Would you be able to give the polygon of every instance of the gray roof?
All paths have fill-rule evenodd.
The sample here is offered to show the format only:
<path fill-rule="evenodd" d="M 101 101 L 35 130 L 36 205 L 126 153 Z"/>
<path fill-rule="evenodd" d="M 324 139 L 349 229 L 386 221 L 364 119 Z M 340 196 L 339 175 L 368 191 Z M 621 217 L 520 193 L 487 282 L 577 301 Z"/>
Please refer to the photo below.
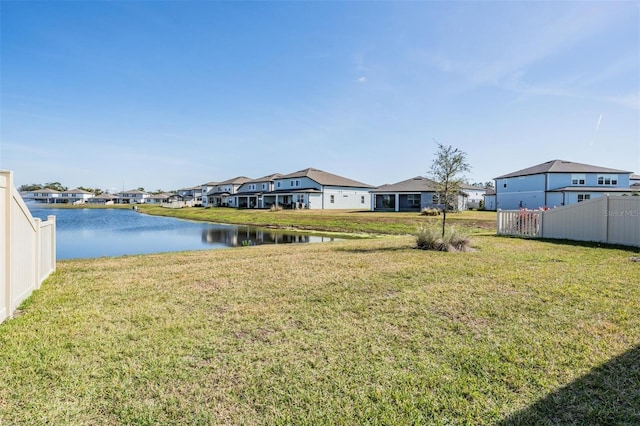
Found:
<path fill-rule="evenodd" d="M 631 174 L 630 176 L 630 180 L 640 180 L 640 175 L 636 174 Z"/>
<path fill-rule="evenodd" d="M 249 178 L 244 176 L 239 176 L 217 183 L 216 185 L 237 184 L 242 184 L 252 179 Z"/>
<path fill-rule="evenodd" d="M 253 183 L 266 182 L 270 182 L 274 180 L 274 179 L 281 178 L 283 175 L 279 173 L 274 173 L 260 178 L 247 180 L 245 183 Z"/>
<path fill-rule="evenodd" d="M 596 166 L 591 165 L 560 160 L 553 160 L 544 163 L 510 173 L 495 178 L 493 179 L 498 179 L 548 173 L 622 173 L 626 174 L 631 172 L 622 170 Z"/>
<path fill-rule="evenodd" d="M 92 192 L 87 191 L 79 189 L 76 188 L 68 191 L 64 191 L 65 193 L 86 194 L 92 194 Z"/>
<path fill-rule="evenodd" d="M 97 199 L 108 199 L 106 200 L 117 199 L 118 197 L 118 195 L 116 194 L 103 193 L 92 198 Z"/>
<path fill-rule="evenodd" d="M 409 192 L 413 193 L 422 192 L 433 192 L 437 191 L 437 183 L 434 181 L 425 177 L 418 176 L 416 177 L 392 184 L 386 184 L 372 190 L 371 192 Z"/>
<path fill-rule="evenodd" d="M 286 179 L 300 177 L 307 177 L 316 182 L 322 185 L 329 186 L 355 187 L 362 188 L 373 188 L 373 186 L 364 183 L 316 169 L 308 168 L 290 174 L 278 177 L 277 179 Z"/>

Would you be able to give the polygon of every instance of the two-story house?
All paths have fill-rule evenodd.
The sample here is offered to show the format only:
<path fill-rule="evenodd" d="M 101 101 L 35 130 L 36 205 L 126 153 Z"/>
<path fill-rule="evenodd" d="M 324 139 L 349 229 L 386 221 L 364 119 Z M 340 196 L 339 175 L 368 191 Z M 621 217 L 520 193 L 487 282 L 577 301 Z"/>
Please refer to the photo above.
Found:
<path fill-rule="evenodd" d="M 202 206 L 203 202 L 202 196 L 203 192 L 202 191 L 203 185 L 199 186 L 194 186 L 196 187 L 177 189 L 177 195 L 181 197 L 181 200 L 186 202 L 193 206 Z"/>
<path fill-rule="evenodd" d="M 220 182 L 207 192 L 203 194 L 203 204 L 208 206 L 222 207 L 220 206 L 237 207 L 237 200 L 234 196 L 242 184 L 250 180 L 250 178 L 243 176 L 237 177 Z M 206 198 L 206 204 L 204 202 L 204 198 Z"/>
<path fill-rule="evenodd" d="M 282 176 L 279 172 L 259 178 L 248 180 L 241 185 L 234 196 L 234 205 L 240 208 L 264 208 L 264 194 L 274 191 L 274 180 Z"/>
<path fill-rule="evenodd" d="M 567 205 L 607 194 L 618 194 L 631 193 L 630 184 L 631 172 L 622 170 L 584 164 L 560 160 L 554 160 L 510 173 L 494 178 L 496 195 L 496 209 L 508 210 L 521 208 L 536 209 L 542 207 L 550 207 Z"/>
<path fill-rule="evenodd" d="M 124 191 L 118 194 L 118 204 L 141 204 L 146 203 L 147 199 L 152 195 L 146 192 L 136 189 L 131 189 L 133 190 Z"/>
<path fill-rule="evenodd" d="M 274 178 L 273 192 L 263 195 L 264 208 L 273 205 L 278 205 L 288 208 L 323 209 L 370 209 L 370 191 L 373 187 L 364 183 L 316 169 L 309 168 Z"/>

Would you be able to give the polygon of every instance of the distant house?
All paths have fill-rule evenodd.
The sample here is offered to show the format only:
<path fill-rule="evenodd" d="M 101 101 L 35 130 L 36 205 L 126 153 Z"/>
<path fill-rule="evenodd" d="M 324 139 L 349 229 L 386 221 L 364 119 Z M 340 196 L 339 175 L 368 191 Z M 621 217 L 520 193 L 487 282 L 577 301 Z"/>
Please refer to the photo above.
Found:
<path fill-rule="evenodd" d="M 78 189 L 73 189 L 68 191 L 64 191 L 60 193 L 60 197 L 63 203 L 82 204 L 86 202 L 94 196 L 94 194 L 90 192 L 84 190 Z"/>
<path fill-rule="evenodd" d="M 213 190 L 215 188 L 216 188 L 219 183 L 219 182 L 212 181 L 201 185 L 201 189 L 202 205 L 205 207 L 210 207 L 209 204 L 209 200 L 207 196 L 207 194 Z"/>
<path fill-rule="evenodd" d="M 118 202 L 121 204 L 141 204 L 146 203 L 147 199 L 152 195 L 146 192 L 137 189 L 133 189 L 128 191 L 124 191 L 118 194 Z"/>
<path fill-rule="evenodd" d="M 634 192 L 640 192 L 640 175 L 636 174 L 632 174 L 630 177 L 630 189 Z"/>
<path fill-rule="evenodd" d="M 117 194 L 102 193 L 102 194 L 93 197 L 87 200 L 87 203 L 92 204 L 107 205 L 111 205 L 117 203 L 119 198 Z"/>
<path fill-rule="evenodd" d="M 200 206 L 203 204 L 202 191 L 202 185 L 200 186 L 194 186 L 196 187 L 178 189 L 176 194 L 183 198 L 179 201 L 191 202 L 192 206 Z"/>
<path fill-rule="evenodd" d="M 264 208 L 264 195 L 273 191 L 275 179 L 282 177 L 280 173 L 276 173 L 255 179 L 248 180 L 241 185 L 234 196 L 234 205 L 240 208 Z"/>
<path fill-rule="evenodd" d="M 55 203 L 62 203 L 61 192 L 48 188 L 44 188 L 28 192 L 26 194 L 23 198 L 27 200 L 31 200 L 40 203 L 48 203 L 46 204 Z"/>
<path fill-rule="evenodd" d="M 496 209 L 496 193 L 495 189 L 491 188 L 488 188 L 485 193 L 484 196 L 484 209 L 487 210 L 495 211 Z"/>
<path fill-rule="evenodd" d="M 373 186 L 347 178 L 313 168 L 308 168 L 293 173 L 276 177 L 273 181 L 273 190 L 267 194 L 263 194 L 263 203 L 265 208 L 273 205 L 278 205 L 288 208 L 321 209 L 370 209 L 370 191 Z"/>
<path fill-rule="evenodd" d="M 206 193 L 203 192 L 203 201 L 206 198 L 206 204 L 202 202 L 207 206 L 226 207 L 237 207 L 236 203 L 237 200 L 234 196 L 242 184 L 250 180 L 250 178 L 243 176 L 238 176 L 218 183 Z"/>
<path fill-rule="evenodd" d="M 618 194 L 631 193 L 630 182 L 631 172 L 627 171 L 560 160 L 553 160 L 544 163 L 503 175 L 495 178 L 496 202 L 496 208 L 506 210 L 522 208 L 536 209 L 545 206 L 551 207 L 571 204 L 600 196 L 606 194 Z"/>
<path fill-rule="evenodd" d="M 371 190 L 372 198 L 372 204 L 371 209 L 374 211 L 418 212 L 425 208 L 435 208 L 442 209 L 444 206 L 440 201 L 437 188 L 437 183 L 430 179 L 420 176 L 392 184 L 386 184 Z M 466 210 L 468 194 L 463 189 L 456 198 L 456 205 L 451 207 L 458 210 Z"/>
<path fill-rule="evenodd" d="M 149 197 L 146 198 L 145 203 L 150 204 L 160 204 L 164 203 L 169 202 L 170 199 L 175 196 L 175 194 L 169 193 L 160 193 L 158 194 L 149 194 Z"/>
<path fill-rule="evenodd" d="M 463 192 L 467 194 L 467 209 L 479 209 L 481 206 L 481 204 L 484 205 L 484 196 L 488 188 L 486 188 L 467 184 L 463 184 L 459 185 Z"/>

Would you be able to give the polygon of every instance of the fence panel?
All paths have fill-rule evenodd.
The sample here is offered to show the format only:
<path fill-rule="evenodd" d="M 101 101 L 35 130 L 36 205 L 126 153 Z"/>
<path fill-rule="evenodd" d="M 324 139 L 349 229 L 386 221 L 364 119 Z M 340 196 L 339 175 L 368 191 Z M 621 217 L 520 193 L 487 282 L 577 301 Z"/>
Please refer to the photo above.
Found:
<path fill-rule="evenodd" d="M 11 316 L 14 311 L 42 282 L 51 272 L 55 271 L 56 254 L 55 249 L 55 219 L 50 216 L 44 223 L 39 219 L 34 219 L 19 193 L 13 186 L 13 179 L 12 172 L 6 171 L 0 171 L 0 240 L 2 244 L 0 252 L 0 322 Z"/>
<path fill-rule="evenodd" d="M 552 239 L 566 239 L 580 241 L 607 242 L 607 218 L 605 214 L 607 201 L 607 197 L 603 196 L 577 203 L 545 211 L 543 215 L 543 228 L 542 237 Z"/>
<path fill-rule="evenodd" d="M 605 212 L 608 222 L 608 242 L 614 244 L 618 244 L 636 246 L 640 247 L 640 197 L 634 197 L 613 196 L 609 198 L 609 203 Z"/>
<path fill-rule="evenodd" d="M 541 237 L 542 211 L 529 211 L 525 210 L 511 211 L 507 211 L 499 210 L 498 213 L 497 225 L 498 227 L 497 231 L 498 235 L 505 235 L 527 237 Z"/>
<path fill-rule="evenodd" d="M 544 211 L 498 211 L 497 235 L 508 235 L 526 237 L 538 237 L 552 239 L 565 239 L 579 241 L 587 241 L 626 245 L 640 247 L 640 197 L 630 196 L 612 196 L 606 195 L 582 202 Z"/>

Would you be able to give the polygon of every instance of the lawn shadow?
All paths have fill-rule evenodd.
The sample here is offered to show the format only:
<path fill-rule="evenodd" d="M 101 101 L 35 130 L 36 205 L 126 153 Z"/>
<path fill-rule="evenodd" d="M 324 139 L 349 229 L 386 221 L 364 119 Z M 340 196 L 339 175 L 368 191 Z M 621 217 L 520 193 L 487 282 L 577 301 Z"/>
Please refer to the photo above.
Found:
<path fill-rule="evenodd" d="M 526 425 L 636 425 L 640 424 L 640 345 L 593 369 L 588 373 L 566 386 L 546 396 L 527 408 L 513 414 L 496 424 L 503 426 Z"/>
<path fill-rule="evenodd" d="M 504 238 L 527 239 L 559 245 L 575 246 L 579 247 L 596 248 L 615 249 L 624 251 L 628 251 L 632 253 L 640 253 L 640 247 L 629 246 L 625 245 L 601 243 L 602 242 L 580 241 L 576 240 L 541 238 L 521 238 L 517 236 L 501 235 L 492 234 L 500 238 Z"/>

